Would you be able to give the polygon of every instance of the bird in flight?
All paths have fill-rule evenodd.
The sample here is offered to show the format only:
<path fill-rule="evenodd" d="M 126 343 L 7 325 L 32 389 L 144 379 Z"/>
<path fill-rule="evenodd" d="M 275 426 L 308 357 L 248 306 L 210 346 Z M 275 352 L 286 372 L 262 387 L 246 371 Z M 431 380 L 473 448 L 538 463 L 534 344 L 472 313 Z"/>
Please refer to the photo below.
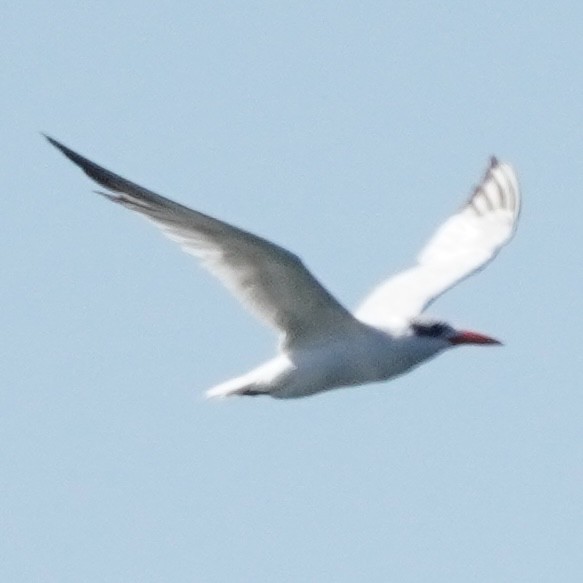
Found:
<path fill-rule="evenodd" d="M 520 209 L 520 193 L 516 174 L 511 166 L 492 157 L 486 172 L 467 202 L 441 225 L 420 253 L 414 266 L 382 282 L 352 314 L 314 277 L 295 254 L 265 239 L 165 198 L 98 165 L 46 135 L 47 140 L 107 191 L 98 194 L 146 217 L 187 252 L 197 257 L 215 275 L 256 315 L 280 333 L 280 344 L 275 357 L 247 373 L 207 390 L 208 397 L 269 395 L 275 398 L 298 398 L 337 388 L 387 380 L 402 374 L 449 348 L 466 344 L 497 345 L 499 341 L 480 333 L 454 328 L 451 324 L 422 315 L 427 306 L 449 288 L 486 265 L 513 236 Z"/>

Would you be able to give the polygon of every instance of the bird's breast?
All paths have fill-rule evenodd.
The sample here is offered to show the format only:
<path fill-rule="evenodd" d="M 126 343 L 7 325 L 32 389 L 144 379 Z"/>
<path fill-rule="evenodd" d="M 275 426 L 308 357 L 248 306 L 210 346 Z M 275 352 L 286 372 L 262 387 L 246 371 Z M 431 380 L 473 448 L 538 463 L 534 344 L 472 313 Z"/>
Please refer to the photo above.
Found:
<path fill-rule="evenodd" d="M 318 385 L 325 389 L 334 387 L 360 384 L 385 380 L 404 372 L 415 364 L 400 347 L 400 343 L 385 335 L 379 333 L 338 340 L 308 351 L 295 353 L 293 359 L 299 372 L 304 377 L 303 382 L 314 386 Z"/>

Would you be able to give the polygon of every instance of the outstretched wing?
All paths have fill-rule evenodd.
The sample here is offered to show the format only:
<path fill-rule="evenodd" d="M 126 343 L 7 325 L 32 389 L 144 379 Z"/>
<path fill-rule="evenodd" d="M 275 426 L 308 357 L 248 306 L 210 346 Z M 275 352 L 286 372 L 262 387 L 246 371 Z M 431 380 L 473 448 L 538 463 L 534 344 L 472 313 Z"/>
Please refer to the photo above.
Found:
<path fill-rule="evenodd" d="M 257 236 L 172 201 L 125 179 L 99 166 L 46 135 L 50 143 L 76 164 L 91 178 L 111 192 L 102 194 L 111 200 L 143 215 L 152 221 L 171 239 L 179 243 L 185 251 L 201 259 L 203 264 L 258 316 L 283 334 L 283 345 L 288 347 L 301 345 L 336 334 L 342 330 L 357 324 L 353 316 L 324 288 L 306 268 L 298 257 L 285 249 Z"/>
<path fill-rule="evenodd" d="M 420 253 L 416 265 L 381 284 L 366 298 L 355 314 L 357 318 L 370 324 L 380 326 L 404 322 L 420 313 L 434 300 L 445 291 L 466 277 L 485 266 L 513 236 L 520 210 L 520 193 L 516 174 L 510 165 L 499 162 L 493 157 L 485 175 L 464 206 L 441 226 Z"/>

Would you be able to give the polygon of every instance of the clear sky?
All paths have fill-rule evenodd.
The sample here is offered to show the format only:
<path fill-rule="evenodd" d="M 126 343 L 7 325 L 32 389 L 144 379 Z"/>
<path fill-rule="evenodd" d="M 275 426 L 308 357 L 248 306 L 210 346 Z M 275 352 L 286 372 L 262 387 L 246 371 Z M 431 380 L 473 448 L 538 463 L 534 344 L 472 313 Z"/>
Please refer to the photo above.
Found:
<path fill-rule="evenodd" d="M 580 2 L 223 2 L 219 1 L 91 3 L 56 1 L 6 3 L 0 22 L 2 197 L 0 219 L 2 281 L 0 399 L 0 580 L 8 583 L 375 582 L 583 582 L 583 401 L 580 309 L 583 236 L 583 6 Z M 516 166 L 523 188 L 524 208 L 516 239 L 487 270 L 451 291 L 431 308 L 431 313 L 505 340 L 505 348 L 459 348 L 396 381 L 285 402 L 264 398 L 206 402 L 203 390 L 263 362 L 274 351 L 274 337 L 189 257 L 143 220 L 91 193 L 95 185 L 39 136 L 42 130 L 109 168 L 166 195 L 266 237 L 298 253 L 329 289 L 351 308 L 381 279 L 408 265 L 432 230 L 464 201 L 493 153 Z"/>

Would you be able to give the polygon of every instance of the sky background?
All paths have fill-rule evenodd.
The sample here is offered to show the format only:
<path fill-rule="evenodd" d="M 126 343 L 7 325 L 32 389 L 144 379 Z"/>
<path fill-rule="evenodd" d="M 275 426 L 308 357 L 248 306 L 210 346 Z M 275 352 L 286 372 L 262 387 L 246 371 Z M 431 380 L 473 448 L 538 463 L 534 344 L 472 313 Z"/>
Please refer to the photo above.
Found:
<path fill-rule="evenodd" d="M 0 580 L 12 583 L 369 582 L 583 582 L 583 412 L 581 338 L 581 250 L 583 246 L 583 5 L 579 2 L 225 2 L 221 1 L 90 3 L 5 2 L 0 27 L 2 41 L 0 262 L 2 273 L 0 324 Z M 515 165 L 522 184 L 524 207 L 516 239 L 487 270 L 451 291 L 431 308 L 431 313 L 505 340 L 503 349 L 455 349 L 396 381 L 286 402 L 264 398 L 206 402 L 204 389 L 248 370 L 272 355 L 275 337 L 243 309 L 214 279 L 146 222 L 90 193 L 95 185 L 39 136 L 42 130 L 112 170 L 186 204 L 260 234 L 296 252 L 339 299 L 352 309 L 375 283 L 409 264 L 434 228 L 463 202 L 493 154 Z"/>

